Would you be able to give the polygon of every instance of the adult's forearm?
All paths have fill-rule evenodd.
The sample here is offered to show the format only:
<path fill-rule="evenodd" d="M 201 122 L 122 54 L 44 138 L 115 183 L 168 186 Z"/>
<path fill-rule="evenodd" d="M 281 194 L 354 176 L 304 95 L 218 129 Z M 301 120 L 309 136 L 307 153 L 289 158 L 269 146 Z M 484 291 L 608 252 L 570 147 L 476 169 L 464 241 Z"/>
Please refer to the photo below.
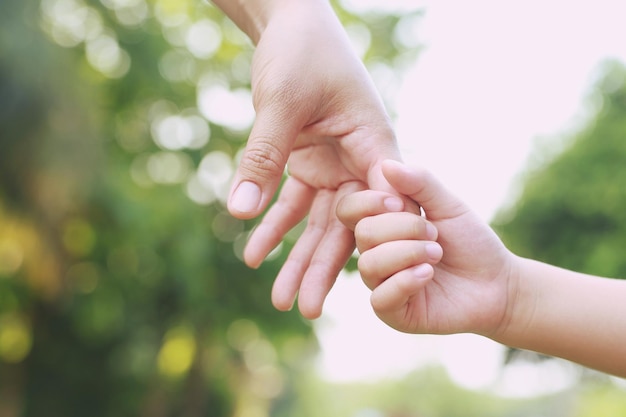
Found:
<path fill-rule="evenodd" d="M 498 341 L 511 346 L 527 349 L 570 360 L 588 367 L 619 376 L 626 377 L 626 281 L 598 277 L 577 273 L 532 260 L 520 259 L 519 280 L 516 307 L 504 332 Z"/>
<path fill-rule="evenodd" d="M 296 1 L 284 0 L 212 0 L 243 32 L 247 34 L 254 43 L 257 44 L 264 30 L 275 15 L 279 12 L 290 13 L 289 9 L 299 8 L 309 6 L 317 7 L 324 6 L 328 7 L 328 0 L 300 0 Z M 290 36 L 286 32 L 284 36 Z"/>
<path fill-rule="evenodd" d="M 213 3 L 217 5 L 234 23 L 252 39 L 256 45 L 260 36 L 269 21 L 272 11 L 276 3 L 280 3 L 280 0 L 213 0 Z"/>

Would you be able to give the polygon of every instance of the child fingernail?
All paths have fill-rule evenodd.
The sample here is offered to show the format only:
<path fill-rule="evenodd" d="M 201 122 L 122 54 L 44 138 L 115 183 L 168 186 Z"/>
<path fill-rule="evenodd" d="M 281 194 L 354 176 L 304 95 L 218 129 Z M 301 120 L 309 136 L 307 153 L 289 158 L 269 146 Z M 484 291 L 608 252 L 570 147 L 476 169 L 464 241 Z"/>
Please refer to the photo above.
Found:
<path fill-rule="evenodd" d="M 442 257 L 443 253 L 443 251 L 440 245 L 436 243 L 432 242 L 429 242 L 425 244 L 425 251 L 429 258 L 433 260 L 438 260 Z"/>
<path fill-rule="evenodd" d="M 430 223 L 426 223 L 426 235 L 428 240 L 436 240 L 438 236 L 438 231 L 434 225 Z"/>
<path fill-rule="evenodd" d="M 386 209 L 393 212 L 398 212 L 403 210 L 404 206 L 403 202 L 399 199 L 394 197 L 389 197 L 384 200 L 383 203 Z"/>
<path fill-rule="evenodd" d="M 430 277 L 432 271 L 432 267 L 430 265 L 426 264 L 422 264 L 413 268 L 412 272 L 415 277 L 415 278 L 422 279 L 426 279 Z"/>

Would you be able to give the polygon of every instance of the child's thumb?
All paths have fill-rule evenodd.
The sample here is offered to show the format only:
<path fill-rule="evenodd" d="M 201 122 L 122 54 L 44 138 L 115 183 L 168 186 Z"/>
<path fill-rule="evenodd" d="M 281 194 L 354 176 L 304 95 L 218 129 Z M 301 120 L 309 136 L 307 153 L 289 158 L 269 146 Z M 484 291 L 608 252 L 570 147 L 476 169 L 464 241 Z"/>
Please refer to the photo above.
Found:
<path fill-rule="evenodd" d="M 423 208 L 427 218 L 433 220 L 456 217 L 468 211 L 468 207 L 458 198 L 454 195 L 428 170 L 411 168 L 399 162 L 391 160 L 383 161 L 382 169 L 384 176 L 392 187 L 398 192 L 408 196 L 415 201 Z"/>

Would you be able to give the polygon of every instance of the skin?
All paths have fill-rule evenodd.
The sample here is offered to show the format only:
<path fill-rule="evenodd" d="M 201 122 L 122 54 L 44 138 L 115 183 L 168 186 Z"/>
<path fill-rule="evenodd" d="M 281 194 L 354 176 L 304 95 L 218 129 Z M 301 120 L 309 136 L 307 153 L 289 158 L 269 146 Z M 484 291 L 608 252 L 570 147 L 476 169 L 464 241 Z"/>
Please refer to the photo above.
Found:
<path fill-rule="evenodd" d="M 626 360 L 623 355 L 626 342 L 626 281 L 585 275 L 514 255 L 503 244 L 494 232 L 466 205 L 452 194 L 428 171 L 411 169 L 397 162 L 387 161 L 382 166 L 383 175 L 397 191 L 420 203 L 424 212 L 423 216 L 388 209 L 392 194 L 371 190 L 366 190 L 348 195 L 338 204 L 338 217 L 355 232 L 357 246 L 361 254 L 358 265 L 364 282 L 372 290 L 371 303 L 377 315 L 388 325 L 402 332 L 444 334 L 470 332 L 485 336 L 504 344 L 567 359 L 592 368 L 626 378 Z M 438 232 L 426 232 L 432 225 Z M 397 200 L 393 206 L 397 208 L 401 201 Z"/>
<path fill-rule="evenodd" d="M 273 305 L 280 310 L 290 310 L 297 296 L 301 313 L 307 318 L 317 318 L 321 313 L 324 300 L 340 271 L 354 250 L 354 234 L 336 218 L 336 205 L 343 195 L 358 189 L 369 188 L 395 193 L 383 176 L 380 167 L 384 159 L 401 159 L 388 116 L 368 73 L 354 52 L 343 28 L 326 0 L 214 0 L 215 4 L 223 10 L 256 44 L 251 77 L 253 100 L 257 116 L 235 177 L 228 203 L 228 209 L 233 216 L 244 219 L 258 217 L 268 206 L 279 186 L 288 163 L 289 176 L 280 192 L 276 203 L 272 205 L 249 239 L 244 255 L 245 263 L 255 269 L 291 228 L 308 216 L 307 226 L 276 279 L 272 294 Z"/>

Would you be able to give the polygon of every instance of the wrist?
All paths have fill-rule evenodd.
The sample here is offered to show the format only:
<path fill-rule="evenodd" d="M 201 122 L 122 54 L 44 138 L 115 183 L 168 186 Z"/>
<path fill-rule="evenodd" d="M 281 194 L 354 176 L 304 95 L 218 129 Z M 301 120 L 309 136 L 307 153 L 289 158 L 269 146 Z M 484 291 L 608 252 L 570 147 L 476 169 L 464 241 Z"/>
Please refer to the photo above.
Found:
<path fill-rule="evenodd" d="M 525 338 L 524 334 L 529 327 L 536 308 L 536 292 L 530 275 L 524 272 L 528 267 L 529 260 L 510 253 L 511 259 L 507 279 L 507 298 L 505 311 L 497 329 L 488 337 L 498 342 L 509 346 L 518 347 L 518 341 Z"/>
<path fill-rule="evenodd" d="M 282 15 L 285 15 L 287 19 L 297 19 L 297 10 L 310 6 L 311 11 L 320 10 L 324 6 L 331 8 L 327 0 L 302 0 L 294 2 L 287 0 L 212 0 L 253 42 L 256 46 L 268 25 Z"/>
<path fill-rule="evenodd" d="M 254 43 L 257 44 L 261 34 L 269 22 L 272 12 L 277 7 L 276 4 L 281 0 L 213 0 L 213 3 L 225 13 L 243 32 L 247 34 Z"/>

